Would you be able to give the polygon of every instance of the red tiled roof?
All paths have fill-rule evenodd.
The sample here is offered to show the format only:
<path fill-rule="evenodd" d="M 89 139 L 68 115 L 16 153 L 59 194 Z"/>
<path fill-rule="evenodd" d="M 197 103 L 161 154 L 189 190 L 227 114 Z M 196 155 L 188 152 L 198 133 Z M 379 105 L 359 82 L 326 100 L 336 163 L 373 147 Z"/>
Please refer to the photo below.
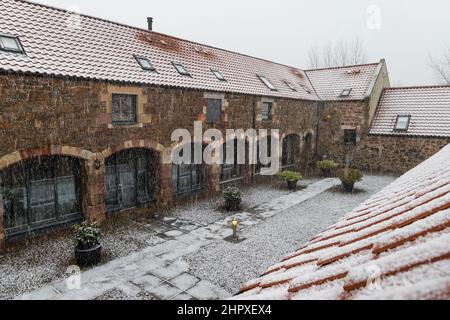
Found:
<path fill-rule="evenodd" d="M 81 23 L 80 28 L 69 28 L 68 22 L 75 20 L 70 12 L 20 0 L 0 0 L 0 33 L 19 36 L 27 55 L 0 52 L 0 70 L 85 78 L 101 80 L 147 84 L 267 96 L 276 96 L 289 98 L 313 100 L 317 99 L 309 81 L 302 70 L 260 59 L 183 40 L 177 38 L 84 15 L 79 16 Z M 147 57 L 156 68 L 157 73 L 142 70 L 133 55 Z M 182 63 L 192 77 L 180 75 L 175 69 L 171 62 Z M 272 82 L 278 91 L 269 90 L 256 75 L 263 75 Z M 219 81 L 209 69 L 218 69 L 228 81 Z M 284 81 L 291 83 L 297 91 L 291 90 Z M 312 92 L 308 93 L 301 86 L 305 87 Z"/>
<path fill-rule="evenodd" d="M 382 96 L 370 130 L 370 134 L 383 135 L 430 136 L 450 137 L 450 86 L 437 86 L 435 87 L 388 88 L 390 89 L 385 89 Z M 409 130 L 406 132 L 393 131 L 398 115 L 411 115 Z"/>
<path fill-rule="evenodd" d="M 236 299 L 450 299 L 450 166 L 450 144 L 437 154 L 406 174 L 346 215 L 335 225 L 324 232 L 276 265 L 269 268 L 265 275 L 246 284 Z"/>
<path fill-rule="evenodd" d="M 375 63 L 362 65 L 310 70 L 305 71 L 319 97 L 323 100 L 333 101 L 358 100 L 362 100 L 370 96 L 377 77 L 381 69 L 381 63 Z M 341 96 L 341 93 L 346 89 L 352 89 L 350 95 L 345 97 Z"/>

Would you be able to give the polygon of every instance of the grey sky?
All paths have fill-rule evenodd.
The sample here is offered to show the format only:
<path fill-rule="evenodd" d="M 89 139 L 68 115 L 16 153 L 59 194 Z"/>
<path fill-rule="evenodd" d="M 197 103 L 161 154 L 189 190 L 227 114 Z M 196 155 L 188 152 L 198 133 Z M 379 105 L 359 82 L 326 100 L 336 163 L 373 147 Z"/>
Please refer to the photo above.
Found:
<path fill-rule="evenodd" d="M 375 62 L 382 58 L 386 58 L 393 85 L 407 85 L 436 84 L 436 79 L 427 64 L 429 54 L 441 54 L 447 42 L 450 46 L 450 1 L 446 0 L 333 0 L 279 0 L 229 0 L 225 1 L 203 0 L 128 0 L 124 1 L 90 0 L 34 0 L 38 2 L 64 8 L 77 7 L 84 13 L 140 27 L 147 27 L 146 17 L 151 15 L 155 19 L 154 30 L 194 41 L 264 58 L 305 69 L 308 65 L 308 49 L 314 45 L 325 45 L 328 41 L 349 40 L 358 37 L 363 40 L 370 62 Z M 372 5 L 377 5 L 381 10 L 381 29 L 371 31 L 367 26 L 368 15 L 367 8 Z"/>

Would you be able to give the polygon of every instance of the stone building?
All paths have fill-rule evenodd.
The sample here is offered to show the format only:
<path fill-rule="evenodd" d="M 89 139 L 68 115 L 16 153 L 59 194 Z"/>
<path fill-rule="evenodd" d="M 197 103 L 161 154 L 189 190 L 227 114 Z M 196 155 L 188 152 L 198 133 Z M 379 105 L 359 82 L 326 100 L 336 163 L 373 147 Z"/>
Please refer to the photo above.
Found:
<path fill-rule="evenodd" d="M 165 207 L 176 201 L 219 190 L 228 183 L 253 183 L 258 176 L 261 165 L 173 165 L 171 159 L 176 143 L 171 138 L 174 129 L 187 129 L 194 135 L 194 121 L 200 121 L 204 129 L 217 128 L 225 135 L 226 129 L 280 129 L 281 142 L 280 159 L 284 168 L 296 166 L 306 173 L 319 158 L 330 157 L 343 164 L 346 160 L 361 168 L 384 169 L 372 165 L 373 148 L 382 148 L 398 136 L 372 136 L 369 125 L 384 112 L 383 104 L 378 104 L 384 88 L 390 85 L 385 61 L 366 65 L 306 71 L 296 68 L 146 30 L 21 0 L 1 0 L 0 5 L 0 134 L 2 140 L 0 147 L 0 244 L 82 221 L 103 221 L 112 213 L 143 207 Z M 205 144 L 209 141 L 196 141 L 192 148 Z M 438 140 L 436 151 L 444 140 Z M 427 154 L 434 153 L 431 146 Z"/>

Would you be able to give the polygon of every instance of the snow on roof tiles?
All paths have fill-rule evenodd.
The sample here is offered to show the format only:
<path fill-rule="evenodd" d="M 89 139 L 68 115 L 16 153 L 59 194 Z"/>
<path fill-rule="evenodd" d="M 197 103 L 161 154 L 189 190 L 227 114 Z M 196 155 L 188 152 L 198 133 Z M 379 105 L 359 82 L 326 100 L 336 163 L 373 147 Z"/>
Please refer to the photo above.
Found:
<path fill-rule="evenodd" d="M 438 86 L 434 87 L 391 88 L 384 90 L 376 113 L 371 127 L 370 134 L 378 135 L 423 136 L 450 137 L 450 86 Z M 408 131 L 394 131 L 398 115 L 407 116 L 411 116 L 410 123 Z"/>
<path fill-rule="evenodd" d="M 380 71 L 381 63 L 375 63 L 362 65 L 310 70 L 305 71 L 315 90 L 318 96 L 323 100 L 333 101 L 362 100 L 370 96 L 373 86 Z M 341 96 L 343 90 L 351 89 L 350 95 L 346 96 Z"/>
<path fill-rule="evenodd" d="M 25 55 L 0 51 L 0 70 L 62 76 L 67 76 L 99 80 L 167 86 L 215 91 L 310 100 L 318 99 L 305 73 L 299 69 L 257 58 L 211 47 L 165 35 L 84 15 L 79 15 L 63 10 L 21 0 L 0 0 L 0 33 L 19 37 L 26 53 Z M 144 71 L 133 56 L 148 58 L 158 72 Z M 180 75 L 174 67 L 173 63 L 181 63 L 192 77 Z M 276 87 L 277 91 L 270 90 L 260 79 L 258 75 L 264 76 Z M 218 70 L 227 81 L 219 81 L 210 69 Z M 286 80 L 294 87 L 295 91 L 287 85 Z"/>
<path fill-rule="evenodd" d="M 450 299 L 450 193 L 450 144 L 437 154 L 404 175 L 342 218 L 337 224 L 322 233 L 278 264 L 269 268 L 265 275 L 260 278 L 249 281 L 234 299 L 258 299 L 262 298 L 280 299 Z"/>

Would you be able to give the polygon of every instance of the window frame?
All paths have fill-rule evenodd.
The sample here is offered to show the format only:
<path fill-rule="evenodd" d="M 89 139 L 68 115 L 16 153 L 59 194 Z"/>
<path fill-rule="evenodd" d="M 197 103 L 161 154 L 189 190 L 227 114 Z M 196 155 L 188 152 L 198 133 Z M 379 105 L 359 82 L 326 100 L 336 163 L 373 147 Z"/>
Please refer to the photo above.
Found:
<path fill-rule="evenodd" d="M 259 75 L 257 75 L 261 81 L 266 87 L 272 91 L 278 91 L 278 90 L 274 85 L 266 76 L 257 74 Z"/>
<path fill-rule="evenodd" d="M 261 103 L 261 118 L 263 122 L 272 122 L 273 120 L 273 102 L 264 101 L 262 102 Z M 266 119 L 264 116 L 264 105 L 268 105 L 269 109 L 268 116 Z"/>
<path fill-rule="evenodd" d="M 20 40 L 19 36 L 14 36 L 0 33 L 0 51 L 13 53 L 24 54 L 25 54 L 25 51 Z M 16 43 L 18 47 L 17 51 L 16 49 L 6 48 L 3 43 L 1 38 L 6 38 L 13 39 Z"/>
<path fill-rule="evenodd" d="M 112 107 L 111 111 L 112 119 L 112 124 L 115 125 L 119 126 L 128 125 L 136 125 L 138 122 L 138 95 L 134 94 L 114 93 L 112 93 Z M 114 120 L 114 97 L 116 96 L 126 96 L 132 98 L 134 98 L 134 119 L 132 120 Z"/>
<path fill-rule="evenodd" d="M 344 88 L 341 93 L 340 96 L 341 97 L 349 97 L 351 95 L 353 88 Z"/>
<path fill-rule="evenodd" d="M 284 82 L 289 88 L 290 89 L 295 92 L 297 92 L 297 90 L 293 85 L 292 83 L 286 80 L 284 80 Z"/>
<path fill-rule="evenodd" d="M 141 56 L 137 56 L 135 55 L 134 57 L 143 70 L 147 71 L 156 72 L 156 69 L 149 59 L 145 57 Z M 150 66 L 151 67 L 147 67 L 142 64 L 142 60 L 143 62 L 145 60 Z"/>
<path fill-rule="evenodd" d="M 172 62 L 172 64 L 177 72 L 181 75 L 184 76 L 192 77 L 188 70 L 187 69 L 183 64 L 175 62 Z M 181 70 L 180 71 L 180 66 L 183 69 Z"/>
<path fill-rule="evenodd" d="M 207 98 L 205 99 L 206 103 L 206 122 L 209 123 L 220 123 L 221 121 L 222 116 L 223 100 L 221 99 Z M 211 105 L 208 104 L 208 102 L 217 102 L 220 101 L 219 111 L 218 114 L 219 114 L 218 119 L 210 119 L 209 116 L 211 114 L 209 111 Z"/>
<path fill-rule="evenodd" d="M 227 82 L 227 80 L 219 70 L 211 68 L 212 69 L 210 69 L 213 74 L 219 81 L 223 82 Z"/>
<path fill-rule="evenodd" d="M 411 115 L 397 115 L 396 120 L 394 127 L 394 131 L 397 132 L 406 132 L 409 130 L 411 119 Z M 398 128 L 399 120 L 402 118 L 407 118 L 406 127 L 407 128 Z"/>

